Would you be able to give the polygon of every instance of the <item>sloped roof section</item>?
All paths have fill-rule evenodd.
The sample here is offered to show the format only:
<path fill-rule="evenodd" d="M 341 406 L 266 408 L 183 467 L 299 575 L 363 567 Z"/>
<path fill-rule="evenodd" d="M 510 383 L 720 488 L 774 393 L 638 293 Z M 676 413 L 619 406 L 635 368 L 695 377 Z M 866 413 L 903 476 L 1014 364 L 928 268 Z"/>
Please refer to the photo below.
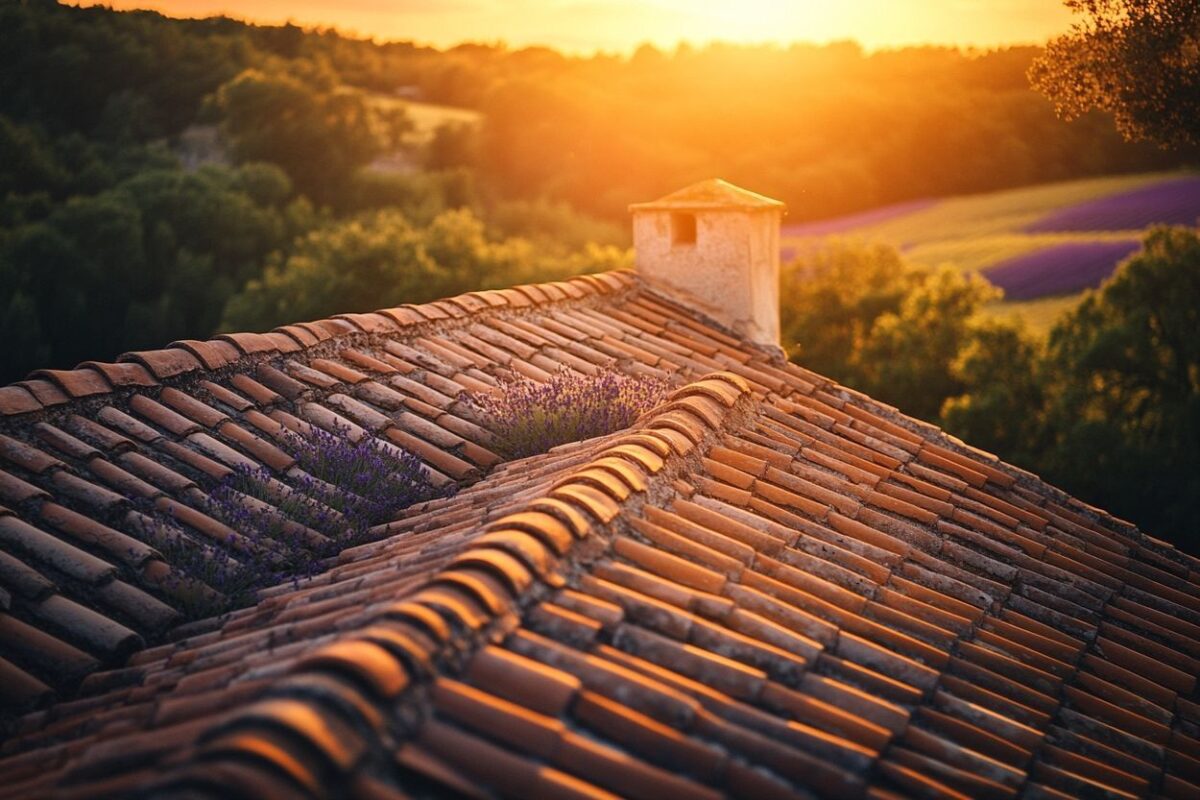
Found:
<path fill-rule="evenodd" d="M 1200 784 L 1200 562 L 935 429 L 740 341 L 621 274 L 492 296 L 455 298 L 371 332 L 370 314 L 354 326 L 291 351 L 240 352 L 233 364 L 155 378 L 156 386 L 103 393 L 94 408 L 116 407 L 157 436 L 150 440 L 101 422 L 131 443 L 84 460 L 38 439 L 41 423 L 64 429 L 72 415 L 99 418 L 85 397 L 7 418 L 6 474 L 43 493 L 18 502 L 9 517 L 100 559 L 98 547 L 44 520 L 46 504 L 58 504 L 90 519 L 100 517 L 61 487 L 65 474 L 103 488 L 95 463 L 133 452 L 193 480 L 156 496 L 183 503 L 204 477 L 171 453 L 187 450 L 222 464 L 200 432 L 246 458 L 255 453 L 220 428 L 259 418 L 401 430 L 483 474 L 456 495 L 412 508 L 374 532 L 379 540 L 343 552 L 324 574 L 263 592 L 261 603 L 226 616 L 140 632 L 84 588 L 121 580 L 171 607 L 125 563 L 90 585 L 58 572 L 36 549 L 12 547 L 62 597 L 127 627 L 141 638 L 86 669 L 80 686 L 18 719 L 2 748 L 0 797 L 128 795 L 137 792 L 159 797 L 1194 797 Z M 664 404 L 627 430 L 514 463 L 487 463 L 488 432 L 464 414 L 453 386 L 488 385 L 505 371 L 541 378 L 560 367 L 671 375 L 681 383 Z M 131 407 L 142 395 L 191 420 L 162 397 L 169 388 L 230 419 L 175 431 Z M 6 618 L 100 661 L 102 654 L 30 614 L 28 597 L 14 592 Z M 456 435 L 458 450 L 427 428 L 410 431 L 407 413 Z M 291 395 L 261 378 L 276 370 L 304 390 Z M 21 660 L 20 673 L 49 687 L 51 677 Z M 102 516 L 114 531 L 136 538 L 136 528 Z M 247 378 L 275 393 L 271 402 L 251 391 Z"/>
<path fill-rule="evenodd" d="M 305 434 L 311 426 L 359 437 L 368 433 L 423 458 L 436 485 L 473 480 L 500 460 L 489 448 L 491 439 L 458 397 L 462 392 L 487 391 L 505 377 L 545 378 L 562 367 L 594 372 L 622 358 L 621 332 L 602 320 L 603 330 L 587 322 L 600 295 L 627 291 L 631 278 L 625 274 L 461 296 L 450 300 L 289 326 L 267 334 L 232 334 L 206 342 L 180 341 L 163 350 L 125 354 L 117 365 L 90 362 L 70 371 L 41 371 L 25 381 L 0 389 L 0 675 L 0 706 L 19 708 L 71 694 L 82 679 L 102 666 L 114 666 L 182 621 L 179 610 L 187 598 L 221 592 L 179 573 L 179 566 L 238 535 L 210 510 L 206 489 L 240 467 L 269 470 L 273 490 L 281 493 L 308 477 L 282 445 L 287 432 Z M 558 319 L 548 324 L 586 330 L 600 341 L 595 349 L 543 326 L 543 317 L 551 308 Z M 169 513 L 186 538 L 168 543 L 153 517 Z M 652 364 L 638 364 L 642 373 L 659 374 Z"/>
<path fill-rule="evenodd" d="M 742 188 L 721 179 L 707 179 L 671 193 L 654 201 L 629 205 L 629 211 L 658 210 L 677 210 L 681 211 L 696 210 L 783 210 L 787 208 L 782 202 Z"/>

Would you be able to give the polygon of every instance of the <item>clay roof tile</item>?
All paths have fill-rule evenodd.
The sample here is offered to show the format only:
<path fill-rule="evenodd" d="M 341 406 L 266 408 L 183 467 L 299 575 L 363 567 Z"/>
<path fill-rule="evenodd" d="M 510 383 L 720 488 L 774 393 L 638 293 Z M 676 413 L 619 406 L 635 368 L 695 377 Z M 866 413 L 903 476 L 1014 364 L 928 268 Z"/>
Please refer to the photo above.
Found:
<path fill-rule="evenodd" d="M 58 386 L 64 392 L 72 398 L 79 398 L 110 392 L 112 387 L 102 373 L 90 368 L 84 367 L 71 370 L 39 370 L 32 373 L 31 377 L 45 378 Z"/>
<path fill-rule="evenodd" d="M 13 385 L 22 387 L 35 397 L 42 406 L 48 407 L 62 405 L 70 401 L 70 397 L 60 389 L 58 385 L 50 381 L 38 378 L 33 378 Z"/>
<path fill-rule="evenodd" d="M 136 363 L 142 365 L 160 380 L 192 371 L 203 369 L 203 364 L 196 357 L 186 350 L 179 348 L 167 348 L 169 349 L 125 353 L 119 356 L 119 361 Z"/>
<path fill-rule="evenodd" d="M 229 347 L 228 343 L 218 340 L 209 341 L 189 340 L 181 340 L 170 343 L 169 347 L 183 349 L 195 357 L 208 370 L 218 370 L 236 361 L 240 354 L 235 348 Z"/>
<path fill-rule="evenodd" d="M 153 373 L 141 363 L 130 362 L 113 364 L 91 361 L 79 365 L 77 369 L 87 367 L 100 372 L 115 388 L 130 387 L 151 387 L 158 384 Z"/>
<path fill-rule="evenodd" d="M 42 405 L 28 389 L 17 385 L 0 387 L 0 415 L 7 416 L 14 416 L 19 414 L 30 413 L 41 409 Z"/>
<path fill-rule="evenodd" d="M 309 347 L 331 337 L 329 333 L 323 329 L 301 324 L 294 324 L 276 328 L 276 332 L 282 333 L 290 337 L 302 347 Z"/>
<path fill-rule="evenodd" d="M 253 408 L 254 404 L 239 394 L 225 387 L 210 381 L 201 381 L 199 386 L 216 401 L 237 411 L 243 412 Z"/>

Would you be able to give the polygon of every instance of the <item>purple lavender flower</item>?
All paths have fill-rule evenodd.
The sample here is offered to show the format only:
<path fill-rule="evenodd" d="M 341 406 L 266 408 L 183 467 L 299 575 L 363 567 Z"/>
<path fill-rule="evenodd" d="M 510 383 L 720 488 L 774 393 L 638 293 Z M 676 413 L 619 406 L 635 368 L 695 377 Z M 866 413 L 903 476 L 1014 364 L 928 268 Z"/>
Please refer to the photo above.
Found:
<path fill-rule="evenodd" d="M 1054 245 L 1000 262 L 983 272 L 988 281 L 1004 290 L 1007 300 L 1025 300 L 1080 291 L 1097 286 L 1113 272 L 1121 261 L 1140 248 L 1140 242 L 1134 240 L 1069 242 Z"/>
<path fill-rule="evenodd" d="M 178 608 L 189 618 L 198 619 L 222 612 L 228 608 L 248 604 L 256 587 L 260 584 L 251 562 L 241 563 L 229 549 L 197 541 L 188 535 L 169 511 L 156 508 L 151 501 L 134 501 L 134 509 L 138 516 L 140 532 L 160 553 L 171 569 L 162 586 Z"/>
<path fill-rule="evenodd" d="M 1153 224 L 1195 225 L 1200 217 L 1200 176 L 1190 175 L 1162 180 L 1149 185 L 1065 207 L 1052 212 L 1024 227 L 1027 232 L 1134 230 Z"/>
<path fill-rule="evenodd" d="M 885 206 L 862 212 L 825 219 L 784 226 L 781 230 L 781 236 L 787 238 L 820 237 L 842 234 L 930 208 L 940 201 L 934 199 L 919 199 Z"/>
<path fill-rule="evenodd" d="M 313 428 L 310 435 L 286 434 L 281 444 L 297 461 L 298 468 L 279 478 L 265 468 L 239 467 L 211 488 L 204 511 L 237 531 L 239 535 L 223 548 L 196 541 L 170 516 L 148 504 L 141 510 L 144 533 L 172 566 L 172 582 L 166 588 L 193 618 L 249 604 L 258 590 L 289 579 L 296 581 L 316 575 L 324 559 L 365 538 L 371 526 L 391 518 L 404 507 L 439 496 L 421 459 L 408 452 L 388 446 L 369 436 L 352 442 L 348 430 L 325 431 Z M 211 595 L 193 604 L 183 584 L 195 580 L 217 591 L 224 602 L 214 603 Z"/>
<path fill-rule="evenodd" d="M 660 379 L 628 376 L 608 371 L 589 377 L 563 369 L 544 384 L 524 378 L 503 383 L 498 393 L 478 393 L 467 397 L 496 436 L 498 448 L 511 458 L 518 458 L 544 452 L 555 446 L 611 433 L 629 426 L 639 416 L 662 401 L 670 389 L 670 383 Z"/>

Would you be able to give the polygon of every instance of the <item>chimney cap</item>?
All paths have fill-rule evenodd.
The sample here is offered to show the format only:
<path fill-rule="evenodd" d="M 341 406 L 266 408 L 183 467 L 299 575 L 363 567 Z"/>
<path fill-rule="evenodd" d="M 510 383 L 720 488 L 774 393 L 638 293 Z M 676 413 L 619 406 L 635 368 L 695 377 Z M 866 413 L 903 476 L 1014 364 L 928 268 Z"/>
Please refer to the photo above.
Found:
<path fill-rule="evenodd" d="M 786 212 L 786 205 L 780 201 L 741 188 L 721 179 L 707 179 L 676 191 L 654 201 L 633 204 L 628 207 L 630 212 L 654 210 L 677 210 L 684 211 L 715 210 L 738 210 L 753 211 L 778 210 Z"/>

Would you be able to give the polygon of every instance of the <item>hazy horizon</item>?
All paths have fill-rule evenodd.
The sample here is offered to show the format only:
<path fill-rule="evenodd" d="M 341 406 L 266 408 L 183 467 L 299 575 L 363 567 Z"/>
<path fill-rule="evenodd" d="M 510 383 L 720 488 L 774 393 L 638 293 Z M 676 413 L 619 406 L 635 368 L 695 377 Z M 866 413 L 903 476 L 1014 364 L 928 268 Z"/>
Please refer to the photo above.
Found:
<path fill-rule="evenodd" d="M 835 8 L 816 2 L 781 3 L 776 0 L 462 0 L 353 0 L 339 4 L 330 0 L 254 0 L 233 4 L 228 0 L 87 0 L 82 5 L 107 5 L 120 10 L 147 9 L 175 17 L 225 16 L 263 24 L 293 23 L 308 28 L 335 28 L 345 34 L 387 40 L 408 40 L 444 48 L 467 42 L 503 42 L 513 47 L 547 46 L 573 54 L 604 52 L 630 53 L 645 42 L 668 51 L 684 41 L 698 46 L 714 41 L 747 44 L 825 43 L 852 39 L 870 50 L 926 45 L 990 48 L 1010 45 L 1039 44 L 1069 29 L 1072 15 L 1061 3 L 1045 0 L 914 0 L 905 4 L 889 0 L 845 0 Z"/>

